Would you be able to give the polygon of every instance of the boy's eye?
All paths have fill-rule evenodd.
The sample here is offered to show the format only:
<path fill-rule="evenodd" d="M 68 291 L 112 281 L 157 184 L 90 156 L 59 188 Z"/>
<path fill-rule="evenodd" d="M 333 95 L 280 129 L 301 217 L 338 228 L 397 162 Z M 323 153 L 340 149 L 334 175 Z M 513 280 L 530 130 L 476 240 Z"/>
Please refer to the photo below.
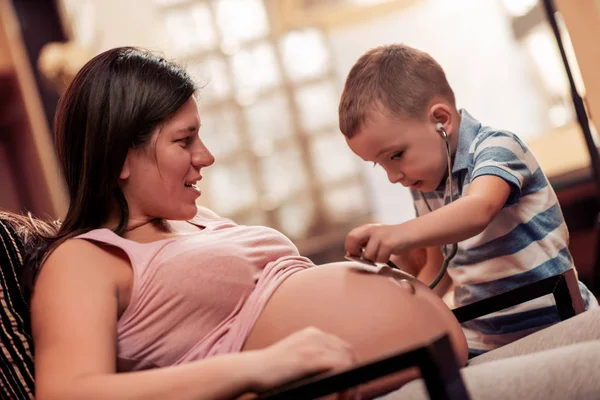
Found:
<path fill-rule="evenodd" d="M 396 160 L 400 158 L 403 154 L 403 152 L 400 152 L 396 153 L 389 158 L 392 160 Z"/>

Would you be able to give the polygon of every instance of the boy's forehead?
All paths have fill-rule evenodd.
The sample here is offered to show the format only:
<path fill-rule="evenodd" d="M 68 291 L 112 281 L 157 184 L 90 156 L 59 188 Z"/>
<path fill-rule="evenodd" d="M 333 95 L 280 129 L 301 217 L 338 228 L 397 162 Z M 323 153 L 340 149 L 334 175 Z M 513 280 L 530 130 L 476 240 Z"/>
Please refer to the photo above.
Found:
<path fill-rule="evenodd" d="M 388 152 L 401 150 L 415 140 L 423 141 L 428 139 L 427 135 L 422 134 L 426 128 L 426 122 L 421 120 L 387 115 L 384 113 L 373 111 L 351 139 L 346 139 L 348 145 L 354 153 L 367 161 L 374 161 L 382 155 Z"/>
<path fill-rule="evenodd" d="M 368 161 L 377 159 L 383 153 L 390 150 L 391 147 L 397 147 L 402 145 L 406 141 L 401 131 L 390 126 L 375 124 L 364 124 L 351 139 L 346 138 L 346 142 L 352 151 L 363 159 Z"/>

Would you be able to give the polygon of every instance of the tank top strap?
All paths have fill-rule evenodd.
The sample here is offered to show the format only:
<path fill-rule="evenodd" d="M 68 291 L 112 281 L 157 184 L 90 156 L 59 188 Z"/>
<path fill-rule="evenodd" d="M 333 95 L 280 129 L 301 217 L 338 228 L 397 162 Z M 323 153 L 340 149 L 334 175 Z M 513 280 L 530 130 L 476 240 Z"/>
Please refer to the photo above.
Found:
<path fill-rule="evenodd" d="M 77 239 L 83 239 L 95 242 L 113 246 L 122 250 L 128 257 L 135 272 L 141 267 L 145 270 L 144 266 L 148 265 L 156 254 L 169 239 L 150 243 L 140 243 L 126 239 L 118 235 L 111 230 L 106 228 L 96 229 L 75 237 Z"/>

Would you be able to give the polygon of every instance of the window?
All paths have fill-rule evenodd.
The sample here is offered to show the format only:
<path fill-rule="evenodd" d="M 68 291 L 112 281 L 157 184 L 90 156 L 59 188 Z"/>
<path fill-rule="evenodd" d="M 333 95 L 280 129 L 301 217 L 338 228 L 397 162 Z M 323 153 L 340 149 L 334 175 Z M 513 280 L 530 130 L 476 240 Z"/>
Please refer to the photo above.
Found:
<path fill-rule="evenodd" d="M 358 160 L 347 148 L 338 129 L 337 112 L 341 84 L 332 67 L 330 50 L 325 32 L 313 26 L 283 28 L 270 13 L 271 2 L 264 0 L 151 0 L 141 9 L 131 0 L 125 0 L 118 16 L 122 32 L 104 32 L 97 29 L 107 17 L 118 18 L 112 12 L 101 13 L 89 0 L 63 0 L 74 27 L 76 40 L 87 40 L 89 51 L 100 51 L 102 47 L 132 44 L 159 50 L 185 65 L 200 87 L 201 137 L 217 159 L 202 183 L 204 190 L 199 202 L 240 223 L 268 225 L 283 232 L 295 240 L 302 253 L 308 255 L 318 253 L 328 246 L 336 246 L 335 253 L 339 260 L 341 242 L 350 228 L 364 221 L 371 213 Z M 126 24 L 132 18 L 145 18 L 148 23 L 130 30 Z"/>
<path fill-rule="evenodd" d="M 316 235 L 325 235 L 342 225 L 344 234 L 370 213 L 369 206 L 357 158 L 347 149 L 342 134 L 338 131 L 337 108 L 341 87 L 331 65 L 327 39 L 322 30 L 311 27 L 276 33 L 271 27 L 268 12 L 262 0 L 163 0 L 154 2 L 163 20 L 164 32 L 175 54 L 188 65 L 188 69 L 203 87 L 200 101 L 202 124 L 200 135 L 218 160 L 205 177 L 205 189 L 199 201 L 221 214 L 242 223 L 268 225 L 282 231 L 299 243 Z"/>

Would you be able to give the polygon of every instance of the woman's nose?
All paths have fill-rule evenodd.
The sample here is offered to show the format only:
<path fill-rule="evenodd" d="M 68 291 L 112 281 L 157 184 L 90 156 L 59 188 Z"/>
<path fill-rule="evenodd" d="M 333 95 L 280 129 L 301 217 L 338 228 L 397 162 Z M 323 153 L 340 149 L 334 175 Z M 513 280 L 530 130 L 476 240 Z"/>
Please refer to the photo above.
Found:
<path fill-rule="evenodd" d="M 195 167 L 206 167 L 211 165 L 215 162 L 215 158 L 205 145 L 201 143 L 197 150 L 193 153 L 192 158 L 192 165 Z"/>

